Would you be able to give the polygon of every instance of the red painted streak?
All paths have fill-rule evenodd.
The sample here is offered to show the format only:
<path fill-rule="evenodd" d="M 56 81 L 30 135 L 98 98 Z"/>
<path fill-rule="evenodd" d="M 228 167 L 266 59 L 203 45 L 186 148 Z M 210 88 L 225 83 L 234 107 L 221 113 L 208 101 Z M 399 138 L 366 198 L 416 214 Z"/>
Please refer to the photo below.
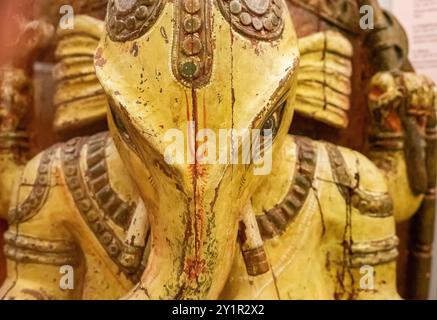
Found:
<path fill-rule="evenodd" d="M 191 102 L 192 111 L 190 116 L 190 105 L 187 92 L 185 92 L 186 102 L 186 111 L 187 121 L 192 121 L 194 124 L 194 130 L 189 130 L 187 137 L 190 151 L 194 156 L 194 164 L 189 164 L 189 170 L 191 174 L 193 194 L 194 219 L 189 221 L 187 228 L 193 228 L 194 238 L 194 254 L 185 257 L 184 266 L 184 272 L 190 281 L 197 281 L 200 275 L 205 272 L 206 265 L 206 261 L 203 257 L 202 251 L 203 249 L 205 216 L 204 205 L 204 193 L 205 181 L 207 177 L 207 168 L 201 164 L 199 164 L 196 156 L 199 148 L 199 143 L 196 138 L 199 130 L 199 111 L 197 91 L 193 88 L 191 92 Z M 204 128 L 206 128 L 206 105 L 205 96 L 203 96 L 202 107 L 203 115 L 201 119 Z M 194 140 L 192 136 L 194 133 Z M 194 141 L 194 146 L 192 145 Z"/>
<path fill-rule="evenodd" d="M 203 228 L 204 212 L 201 204 L 203 200 L 199 191 L 199 170 L 197 160 L 198 142 L 195 138 L 195 161 L 193 179 L 194 200 L 195 220 L 195 254 L 196 260 L 200 259 L 201 250 L 202 244 Z M 193 87 L 192 91 L 193 119 L 195 127 L 194 131 L 196 138 L 199 129 L 198 108 L 198 99 L 196 90 Z"/>
<path fill-rule="evenodd" d="M 195 154 L 195 146 L 192 145 L 192 139 L 193 141 L 191 126 L 189 125 L 190 121 L 192 121 L 190 114 L 190 105 L 188 96 L 186 90 L 185 93 L 186 107 L 187 127 L 187 137 L 188 149 L 190 153 L 190 160 Z"/>
<path fill-rule="evenodd" d="M 203 110 L 203 128 L 206 129 L 207 127 L 207 117 L 206 108 L 205 93 L 203 96 L 203 102 L 202 106 Z M 204 143 L 208 143 L 208 136 L 206 136 L 203 141 Z M 207 155 L 207 151 L 205 148 L 205 151 L 203 155 L 203 157 L 206 157 Z M 206 172 L 206 170 L 202 170 L 202 174 L 203 176 Z"/>
<path fill-rule="evenodd" d="M 203 128 L 207 128 L 207 119 L 206 106 L 205 93 L 203 96 L 203 106 L 202 104 L 203 110 Z"/>
<path fill-rule="evenodd" d="M 199 165 L 197 162 L 196 154 L 198 149 L 198 142 L 196 138 L 198 131 L 198 107 L 197 94 L 194 87 L 191 92 L 192 104 L 190 106 L 188 93 L 185 91 L 187 125 L 187 131 L 188 149 L 192 156 L 194 156 L 194 164 L 188 164 L 191 175 L 193 191 L 194 223 L 191 218 L 187 219 L 186 232 L 194 228 L 194 255 L 186 256 L 185 258 L 183 271 L 187 276 L 190 281 L 196 281 L 201 273 L 204 272 L 205 261 L 202 257 L 203 234 L 204 212 L 203 208 L 201 204 L 203 201 L 198 185 L 200 176 L 199 173 Z M 194 124 L 194 133 L 192 127 L 187 124 L 192 121 Z M 190 107 L 192 108 L 192 112 L 190 115 Z"/>

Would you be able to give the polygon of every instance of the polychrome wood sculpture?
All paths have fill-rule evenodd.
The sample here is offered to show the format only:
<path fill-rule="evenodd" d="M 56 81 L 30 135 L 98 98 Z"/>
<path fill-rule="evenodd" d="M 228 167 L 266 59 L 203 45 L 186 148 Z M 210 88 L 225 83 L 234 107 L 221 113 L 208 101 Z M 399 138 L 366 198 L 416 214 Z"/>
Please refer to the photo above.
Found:
<path fill-rule="evenodd" d="M 5 249 L 8 260 L 8 276 L 0 291 L 3 299 L 310 299 L 397 299 L 396 282 L 397 239 L 394 214 L 413 215 L 422 199 L 411 194 L 406 166 L 410 153 L 416 160 L 418 152 L 379 155 L 379 159 L 390 159 L 392 166 L 402 169 L 381 171 L 372 161 L 356 151 L 288 133 L 296 104 L 304 112 L 309 102 L 294 98 L 305 96 L 305 88 L 299 88 L 299 60 L 323 43 L 335 53 L 345 50 L 344 60 L 353 53 L 340 35 L 332 34 L 334 41 L 326 42 L 325 35 L 316 35 L 300 45 L 284 0 L 161 0 L 147 1 L 109 0 L 105 29 L 99 29 L 99 22 L 81 17 L 103 33 L 93 58 L 96 74 L 109 102 L 107 113 L 109 132 L 70 140 L 42 152 L 26 165 L 12 195 Z M 400 130 L 416 124 L 417 117 L 429 115 L 435 102 L 435 88 L 427 80 L 414 75 L 385 73 L 375 76 L 368 101 L 375 118 L 375 137 L 386 131 L 386 115 L 397 103 L 392 93 L 398 90 L 400 77 L 423 90 L 415 99 L 425 99 L 418 109 L 394 111 Z M 74 285 L 63 289 L 61 267 L 71 266 L 74 273 Z M 374 282 L 371 286 L 362 285 L 362 268 L 371 268 Z M 302 77 L 317 77 L 318 73 L 303 67 Z M 332 64 L 338 75 L 345 71 L 342 61 Z M 405 197 L 417 198 L 415 205 L 405 205 Z M 392 190 L 401 186 L 405 193 L 398 197 Z M 342 126 L 345 116 L 330 119 Z M 316 117 L 327 118 L 323 112 Z M 347 84 L 339 89 L 347 91 Z"/>

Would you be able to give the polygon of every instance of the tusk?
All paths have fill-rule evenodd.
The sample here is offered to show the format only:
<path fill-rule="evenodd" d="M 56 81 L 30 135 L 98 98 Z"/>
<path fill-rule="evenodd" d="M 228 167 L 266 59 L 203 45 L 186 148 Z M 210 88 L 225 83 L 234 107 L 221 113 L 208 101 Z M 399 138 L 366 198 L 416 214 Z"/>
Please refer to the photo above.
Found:
<path fill-rule="evenodd" d="M 239 233 L 239 240 L 240 246 L 246 266 L 247 271 L 250 276 L 257 276 L 268 272 L 270 268 L 269 265 L 264 247 L 264 245 L 258 226 L 251 202 L 249 202 L 244 208 L 242 214 L 242 219 L 240 220 Z"/>
<path fill-rule="evenodd" d="M 139 201 L 135 210 L 133 217 L 126 234 L 125 241 L 131 245 L 135 246 L 142 247 L 146 246 L 147 237 L 148 231 L 149 233 L 150 226 L 147 214 L 147 210 L 142 199 L 140 198 L 137 200 Z"/>

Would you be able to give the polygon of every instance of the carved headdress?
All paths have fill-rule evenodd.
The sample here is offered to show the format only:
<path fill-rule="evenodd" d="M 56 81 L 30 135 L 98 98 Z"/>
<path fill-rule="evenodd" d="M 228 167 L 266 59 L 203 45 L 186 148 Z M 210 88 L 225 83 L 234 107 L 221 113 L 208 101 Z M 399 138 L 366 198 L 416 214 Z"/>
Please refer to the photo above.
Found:
<path fill-rule="evenodd" d="M 107 33 L 97 50 L 95 62 L 98 77 L 110 99 L 115 114 L 128 114 L 132 123 L 136 123 L 135 118 L 142 119 L 140 126 L 150 125 L 149 130 L 156 136 L 171 128 L 181 128 L 187 121 L 204 119 L 209 128 L 214 130 L 219 127 L 256 128 L 262 125 L 266 118 L 288 94 L 297 69 L 299 55 L 296 37 L 284 2 L 280 0 L 220 0 L 216 1 L 182 0 L 171 1 L 155 0 L 109 0 L 106 25 Z"/>

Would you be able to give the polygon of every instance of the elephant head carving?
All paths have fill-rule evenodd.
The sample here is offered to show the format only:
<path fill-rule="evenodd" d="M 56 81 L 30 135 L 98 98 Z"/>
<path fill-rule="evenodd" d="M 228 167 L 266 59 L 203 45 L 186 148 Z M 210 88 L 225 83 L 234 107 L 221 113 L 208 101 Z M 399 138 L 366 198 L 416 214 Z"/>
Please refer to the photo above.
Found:
<path fill-rule="evenodd" d="M 254 158 L 245 162 L 243 145 L 254 149 L 253 141 L 258 141 L 258 155 L 273 152 L 280 147 L 286 136 L 293 114 L 292 103 L 299 57 L 297 41 L 291 20 L 284 10 L 285 4 L 281 1 L 210 1 L 188 0 L 166 1 L 139 1 L 114 0 L 109 2 L 107 36 L 103 37 L 95 56 L 96 73 L 110 101 L 109 126 L 122 158 L 136 183 L 149 213 L 152 231 L 152 242 L 149 262 L 140 285 L 132 294 L 133 297 L 166 298 L 216 298 L 224 285 L 231 266 L 241 213 L 255 191 L 266 176 L 255 171 L 260 166 Z M 241 161 L 231 161 L 231 154 L 235 155 Z M 262 10 L 262 20 L 256 11 Z M 256 138 L 252 132 L 260 132 Z M 176 150 L 174 145 L 183 146 Z"/>

